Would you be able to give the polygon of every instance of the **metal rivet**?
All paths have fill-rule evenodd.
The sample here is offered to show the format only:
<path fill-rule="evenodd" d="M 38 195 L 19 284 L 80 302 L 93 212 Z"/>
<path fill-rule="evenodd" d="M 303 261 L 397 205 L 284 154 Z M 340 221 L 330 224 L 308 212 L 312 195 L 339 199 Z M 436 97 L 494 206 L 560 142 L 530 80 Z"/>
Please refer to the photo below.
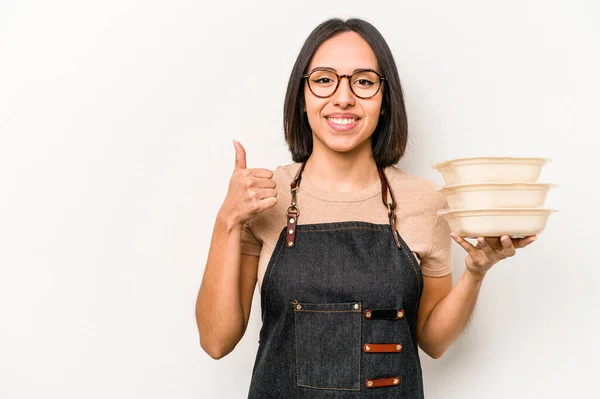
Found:
<path fill-rule="evenodd" d="M 398 384 L 399 382 L 399 380 L 395 378 L 393 380 L 393 384 Z"/>
<path fill-rule="evenodd" d="M 289 241 L 288 244 L 288 246 L 293 246 L 293 242 L 291 241 Z"/>
<path fill-rule="evenodd" d="M 292 217 L 291 219 L 290 217 L 289 222 L 293 224 L 295 221 Z"/>
<path fill-rule="evenodd" d="M 354 304 L 354 309 L 358 309 L 359 307 L 359 305 L 358 304 Z"/>
<path fill-rule="evenodd" d="M 404 316 L 404 312 L 402 311 L 398 311 L 397 316 L 399 318 L 403 318 Z"/>
<path fill-rule="evenodd" d="M 370 346 L 366 345 L 365 348 L 366 351 L 370 351 Z"/>
<path fill-rule="evenodd" d="M 368 387 L 370 387 L 374 384 L 373 383 L 372 381 L 368 381 L 367 384 Z"/>
<path fill-rule="evenodd" d="M 396 350 L 400 351 L 402 347 L 401 345 L 396 345 Z"/>
<path fill-rule="evenodd" d="M 300 310 L 302 307 L 300 304 L 297 304 L 296 307 L 296 309 Z"/>
<path fill-rule="evenodd" d="M 294 231 L 291 229 L 289 231 L 290 236 L 292 234 L 293 234 Z"/>
<path fill-rule="evenodd" d="M 366 312 L 366 317 L 369 318 L 371 317 L 371 312 L 369 311 Z"/>

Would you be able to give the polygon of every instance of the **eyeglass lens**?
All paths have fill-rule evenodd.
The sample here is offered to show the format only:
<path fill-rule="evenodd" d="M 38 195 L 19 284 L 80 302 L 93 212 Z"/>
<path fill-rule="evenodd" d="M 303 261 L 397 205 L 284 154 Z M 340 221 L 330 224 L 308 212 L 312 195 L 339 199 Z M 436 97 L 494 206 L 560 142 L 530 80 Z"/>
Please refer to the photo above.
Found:
<path fill-rule="evenodd" d="M 351 88 L 355 95 L 359 97 L 366 98 L 374 96 L 377 92 L 380 85 L 380 77 L 375 73 L 371 71 L 361 71 L 351 75 L 349 79 Z M 308 78 L 309 86 L 311 90 L 316 96 L 323 97 L 327 97 L 333 94 L 338 85 L 338 77 L 333 71 L 323 70 L 312 71 Z"/>

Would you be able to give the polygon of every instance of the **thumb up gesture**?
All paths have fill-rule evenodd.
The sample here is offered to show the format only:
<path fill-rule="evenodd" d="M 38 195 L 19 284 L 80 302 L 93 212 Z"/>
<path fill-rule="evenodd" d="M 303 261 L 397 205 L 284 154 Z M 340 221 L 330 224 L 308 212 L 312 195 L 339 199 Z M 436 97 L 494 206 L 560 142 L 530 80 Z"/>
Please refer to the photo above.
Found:
<path fill-rule="evenodd" d="M 251 219 L 277 203 L 277 199 L 276 182 L 272 179 L 273 175 L 271 170 L 259 168 L 248 169 L 246 163 L 246 153 L 244 148 L 241 143 L 234 141 L 235 153 L 236 153 L 234 169 L 230 181 L 227 194 L 221 209 L 227 218 L 240 225 Z"/>

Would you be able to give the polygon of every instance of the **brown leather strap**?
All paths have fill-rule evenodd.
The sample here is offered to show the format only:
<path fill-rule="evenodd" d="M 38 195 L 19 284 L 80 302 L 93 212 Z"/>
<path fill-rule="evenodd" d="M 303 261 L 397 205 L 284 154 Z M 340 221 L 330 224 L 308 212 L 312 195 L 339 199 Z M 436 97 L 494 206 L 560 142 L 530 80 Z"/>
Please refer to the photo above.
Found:
<path fill-rule="evenodd" d="M 400 319 L 404 318 L 405 314 L 402 309 L 366 309 L 364 313 L 365 318 L 369 320 L 389 320 Z"/>
<path fill-rule="evenodd" d="M 388 209 L 388 216 L 390 223 L 392 231 L 393 236 L 396 244 L 398 248 L 402 248 L 399 237 L 399 233 L 397 231 L 395 210 L 397 205 L 393 191 L 390 186 L 384 172 L 382 168 L 378 168 L 379 173 L 382 187 L 382 200 L 384 204 Z M 387 193 L 389 189 L 392 202 L 390 203 L 387 202 Z"/>
<path fill-rule="evenodd" d="M 394 377 L 383 378 L 375 379 L 367 379 L 365 382 L 366 387 L 369 388 L 374 388 L 394 386 L 398 386 L 400 383 L 400 379 L 399 375 Z"/>
<path fill-rule="evenodd" d="M 286 245 L 289 249 L 295 245 L 295 239 L 297 223 L 298 215 L 299 213 L 288 208 L 288 212 L 286 213 L 287 217 Z"/>
<path fill-rule="evenodd" d="M 301 178 L 301 175 L 305 165 L 305 163 L 302 163 L 299 168 L 293 180 L 290 184 L 291 192 L 291 203 L 287 210 L 286 215 L 287 219 L 286 238 L 286 247 L 290 248 L 295 246 L 295 242 L 296 231 L 298 219 L 300 212 L 296 204 L 296 193 L 298 189 Z"/>
<path fill-rule="evenodd" d="M 290 185 L 292 190 L 296 189 L 299 184 L 301 179 L 301 175 L 306 163 L 304 161 L 300 166 L 293 180 Z"/>
<path fill-rule="evenodd" d="M 381 344 L 377 344 L 367 343 L 363 345 L 363 351 L 366 353 L 398 353 L 402 351 L 402 345 L 399 343 Z"/>
<path fill-rule="evenodd" d="M 387 178 L 382 168 L 378 168 L 378 172 L 380 177 L 382 188 L 382 199 L 383 203 L 386 207 L 390 206 L 391 210 L 395 210 L 397 205 L 393 191 L 389 185 Z M 391 203 L 388 203 L 387 196 L 388 190 L 389 190 L 392 201 Z"/>
<path fill-rule="evenodd" d="M 396 225 L 396 219 L 395 212 L 392 210 L 393 211 L 389 212 L 389 217 L 391 228 L 396 245 L 400 250 L 402 248 L 402 244 L 400 243 L 399 236 Z"/>

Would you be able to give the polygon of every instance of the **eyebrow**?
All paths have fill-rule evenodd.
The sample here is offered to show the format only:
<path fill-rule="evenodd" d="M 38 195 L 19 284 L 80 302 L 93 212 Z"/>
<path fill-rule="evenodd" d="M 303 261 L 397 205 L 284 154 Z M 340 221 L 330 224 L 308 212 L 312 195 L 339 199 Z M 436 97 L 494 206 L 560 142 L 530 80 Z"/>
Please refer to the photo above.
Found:
<path fill-rule="evenodd" d="M 358 71 L 365 70 L 373 70 L 379 73 L 380 72 L 376 69 L 378 68 L 362 67 L 364 68 L 358 68 L 351 72 L 351 74 L 352 74 Z M 335 69 L 335 68 L 327 66 L 315 66 L 315 67 L 311 69 L 311 71 L 318 68 L 324 68 L 329 69 L 337 73 L 339 72 Z"/>

